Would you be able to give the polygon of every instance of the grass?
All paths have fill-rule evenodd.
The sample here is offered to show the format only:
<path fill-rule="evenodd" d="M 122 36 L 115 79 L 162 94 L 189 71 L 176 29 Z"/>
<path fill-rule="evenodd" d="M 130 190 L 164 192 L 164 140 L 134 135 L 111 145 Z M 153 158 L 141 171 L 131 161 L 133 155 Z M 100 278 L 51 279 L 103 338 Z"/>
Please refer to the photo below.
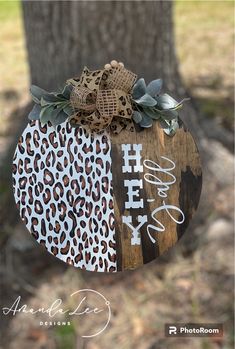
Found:
<path fill-rule="evenodd" d="M 0 90 L 0 122 L 1 134 L 7 131 L 7 122 L 8 116 L 18 104 L 20 102 L 26 98 L 29 84 L 29 76 L 26 51 L 20 1 L 0 1 L 0 21 L 1 25 L 0 36 L 0 55 L 1 59 L 0 64 L 0 75 L 1 79 Z"/>
<path fill-rule="evenodd" d="M 174 11 L 176 42 L 177 53 L 180 61 L 180 71 L 186 86 L 197 99 L 203 113 L 207 117 L 219 117 L 224 126 L 230 129 L 233 129 L 233 114 L 234 56 L 234 1 L 175 1 L 174 6 Z"/>
<path fill-rule="evenodd" d="M 3 22 L 14 19 L 20 16 L 20 11 L 21 13 L 20 6 L 20 2 L 18 1 L 0 1 L 0 21 Z"/>
<path fill-rule="evenodd" d="M 0 58 L 1 56 L 0 73 L 1 79 L 3 83 L 0 88 L 0 93 L 3 90 L 14 89 L 19 92 L 21 88 L 27 86 L 28 80 L 28 71 L 26 50 L 25 45 L 23 23 L 22 16 L 21 1 L 0 1 L 0 21 L 1 25 L 0 38 L 1 45 L 0 46 Z"/>
<path fill-rule="evenodd" d="M 72 323 L 71 324 L 70 326 L 59 326 L 55 327 L 54 332 L 57 342 L 57 349 L 73 349 L 75 346 L 76 336 L 76 332 L 74 327 Z"/>
<path fill-rule="evenodd" d="M 234 46 L 234 2 L 216 1 L 217 2 L 210 1 L 175 1 L 174 12 L 176 40 L 176 46 L 181 65 L 183 75 L 187 72 L 186 82 L 197 76 L 199 78 L 206 73 L 209 78 L 218 79 L 218 77 L 224 78 L 225 82 L 233 83 L 233 77 L 230 73 L 234 70 L 233 62 L 234 52 L 233 50 Z"/>

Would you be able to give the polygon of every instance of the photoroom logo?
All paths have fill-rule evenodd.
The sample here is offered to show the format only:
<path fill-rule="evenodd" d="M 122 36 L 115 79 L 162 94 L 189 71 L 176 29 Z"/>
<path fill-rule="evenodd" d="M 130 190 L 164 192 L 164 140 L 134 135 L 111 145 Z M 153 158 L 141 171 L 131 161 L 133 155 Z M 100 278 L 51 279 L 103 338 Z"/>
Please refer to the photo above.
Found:
<path fill-rule="evenodd" d="M 168 337 L 209 337 L 207 336 L 222 337 L 223 335 L 223 325 L 221 324 L 216 323 L 208 324 L 191 323 L 187 323 L 185 324 L 165 324 L 165 336 Z"/>
<path fill-rule="evenodd" d="M 90 289 L 82 289 L 72 293 L 70 296 L 69 303 L 74 305 L 71 309 L 63 305 L 63 301 L 59 298 L 52 302 L 49 307 L 32 308 L 26 304 L 22 304 L 21 296 L 18 296 L 11 306 L 2 308 L 2 312 L 4 315 L 15 316 L 20 313 L 28 314 L 30 316 L 41 314 L 43 318 L 39 322 L 40 326 L 71 326 L 70 318 L 76 321 L 79 317 L 79 329 L 83 332 L 80 337 L 89 338 L 97 336 L 103 332 L 107 327 L 111 318 L 111 312 L 110 303 L 100 292 Z M 61 317 L 66 318 L 66 321 L 60 321 Z"/>
<path fill-rule="evenodd" d="M 177 334 L 177 328 L 174 326 L 169 326 L 169 334 Z"/>

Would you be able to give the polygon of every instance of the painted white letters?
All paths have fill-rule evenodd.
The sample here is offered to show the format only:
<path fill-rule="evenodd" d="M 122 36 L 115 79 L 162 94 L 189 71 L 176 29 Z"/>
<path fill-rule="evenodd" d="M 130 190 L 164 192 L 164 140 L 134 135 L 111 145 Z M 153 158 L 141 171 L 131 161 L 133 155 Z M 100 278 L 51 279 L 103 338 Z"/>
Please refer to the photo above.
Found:
<path fill-rule="evenodd" d="M 133 173 L 131 172 L 140 173 L 145 168 L 146 172 L 143 177 L 146 184 L 150 184 L 155 186 L 157 196 L 162 199 L 162 204 L 151 212 L 151 219 L 155 221 L 155 225 L 149 223 L 146 228 L 149 238 L 154 244 L 156 241 L 153 236 L 153 233 L 161 233 L 165 231 L 165 226 L 159 219 L 159 214 L 164 210 L 172 221 L 173 220 L 176 224 L 182 224 L 185 220 L 184 214 L 180 208 L 174 205 L 167 203 L 168 192 L 176 181 L 176 176 L 171 172 L 176 168 L 176 164 L 170 159 L 168 157 L 162 156 L 161 157 L 167 165 L 163 166 L 159 165 L 158 163 L 148 159 L 144 160 L 142 167 L 141 160 L 141 156 L 142 144 L 122 144 L 122 147 L 124 164 L 122 168 L 123 173 Z M 144 208 L 144 202 L 142 198 L 140 198 L 140 189 L 143 189 L 143 179 L 134 179 L 124 179 L 124 185 L 127 189 L 127 193 L 128 201 L 125 202 L 125 209 L 137 209 Z M 122 216 L 122 222 L 126 224 L 132 231 L 131 241 L 131 245 L 141 245 L 140 233 L 139 231 L 148 221 L 148 215 L 137 215 L 138 226 L 134 227 L 132 224 L 132 216 Z M 148 198 L 146 202 L 154 202 L 156 198 Z M 165 180 L 162 179 L 161 175 L 164 175 Z"/>
<path fill-rule="evenodd" d="M 132 217 L 130 216 L 123 216 L 122 218 L 122 222 L 126 224 L 132 230 L 131 245 L 140 245 L 141 240 L 140 239 L 140 235 L 139 230 L 147 221 L 147 215 L 141 216 L 142 215 L 138 215 L 137 218 L 139 225 L 136 227 L 132 226 Z"/>
<path fill-rule="evenodd" d="M 122 150 L 124 153 L 123 158 L 124 162 L 124 166 L 122 166 L 122 172 L 124 173 L 129 172 L 127 173 L 136 172 L 143 172 L 143 167 L 141 164 L 141 156 L 142 144 L 122 144 Z M 130 161 L 134 161 L 136 163 L 135 164 L 132 171 L 132 166 L 130 166 Z M 131 150 L 135 153 L 131 155 L 129 154 Z"/>
<path fill-rule="evenodd" d="M 124 180 L 124 186 L 128 188 L 127 194 L 128 196 L 128 202 L 125 202 L 125 207 L 126 209 L 135 208 L 143 208 L 143 199 L 136 201 L 134 201 L 135 197 L 138 198 L 140 197 L 139 189 L 135 189 L 134 191 L 134 188 L 138 188 L 143 189 L 143 180 L 131 179 L 133 180 Z"/>

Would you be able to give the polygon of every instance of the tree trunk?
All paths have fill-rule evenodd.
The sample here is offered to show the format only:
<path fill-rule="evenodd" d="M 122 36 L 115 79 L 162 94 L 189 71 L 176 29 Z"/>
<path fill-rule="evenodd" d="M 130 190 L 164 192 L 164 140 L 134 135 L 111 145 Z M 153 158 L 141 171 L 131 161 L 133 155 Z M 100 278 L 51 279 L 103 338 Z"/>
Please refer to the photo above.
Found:
<path fill-rule="evenodd" d="M 155 78 L 162 78 L 164 82 L 163 89 L 172 95 L 179 98 L 185 97 L 185 92 L 178 71 L 178 64 L 175 51 L 172 12 L 172 1 L 161 1 L 65 1 L 23 1 L 23 9 L 28 56 L 32 83 L 49 90 L 54 90 L 63 84 L 70 77 L 79 76 L 84 65 L 91 69 L 99 69 L 112 59 L 116 59 L 125 63 L 126 67 L 134 72 L 140 77 L 145 77 L 147 82 Z M 186 107 L 181 116 L 182 116 L 193 135 L 200 139 L 205 137 L 198 124 L 198 119 L 191 107 Z"/>
<path fill-rule="evenodd" d="M 174 45 L 172 19 L 172 3 L 164 1 L 136 2 L 126 1 L 84 1 L 58 2 L 24 1 L 23 6 L 25 28 L 32 83 L 37 84 L 47 89 L 53 89 L 62 84 L 67 78 L 79 75 L 83 66 L 87 65 L 90 69 L 99 68 L 112 59 L 123 61 L 128 68 L 148 80 L 159 77 L 163 78 L 166 87 L 172 91 L 178 86 L 178 80 L 177 65 Z"/>

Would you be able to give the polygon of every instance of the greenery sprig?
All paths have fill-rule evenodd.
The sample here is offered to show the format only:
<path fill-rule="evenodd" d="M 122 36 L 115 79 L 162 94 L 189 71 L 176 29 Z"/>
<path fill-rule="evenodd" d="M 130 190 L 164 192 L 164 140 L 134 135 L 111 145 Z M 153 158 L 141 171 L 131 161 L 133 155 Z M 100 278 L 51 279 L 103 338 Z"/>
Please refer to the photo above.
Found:
<path fill-rule="evenodd" d="M 30 92 L 32 96 L 33 101 L 36 103 L 33 108 L 28 117 L 31 120 L 40 120 L 43 125 L 50 121 L 54 127 L 64 122 L 68 117 L 68 116 L 72 115 L 73 110 L 70 104 L 70 94 L 72 90 L 72 85 L 66 85 L 62 90 L 58 92 L 54 92 L 50 93 L 39 87 L 32 85 L 30 89 Z"/>
<path fill-rule="evenodd" d="M 136 83 L 133 87 L 132 94 L 131 94 L 133 109 L 133 121 L 138 124 L 143 128 L 147 128 L 151 127 L 154 121 L 158 120 L 165 133 L 170 136 L 174 135 L 179 127 L 180 127 L 179 114 L 178 110 L 183 106 L 184 101 L 188 100 L 188 97 L 179 102 L 166 93 L 161 94 L 162 80 L 158 79 L 151 81 L 147 86 L 143 77 L 136 82 Z M 44 125 L 49 122 L 55 127 L 63 122 L 74 113 L 70 101 L 70 95 L 73 88 L 72 84 L 67 84 L 58 92 L 52 92 L 50 93 L 41 88 L 34 85 L 31 86 L 30 91 L 35 104 L 28 117 L 31 120 L 40 120 L 43 126 Z"/>
<path fill-rule="evenodd" d="M 152 126 L 154 120 L 158 120 L 165 133 L 170 136 L 173 136 L 176 132 L 176 130 L 180 127 L 178 110 L 183 106 L 183 102 L 187 100 L 186 98 L 179 102 L 167 94 L 160 94 L 162 86 L 162 79 L 157 79 L 152 81 L 146 86 L 145 80 L 141 77 L 136 83 L 133 88 L 132 96 L 134 112 L 133 113 L 133 120 L 143 128 L 148 128 Z"/>

